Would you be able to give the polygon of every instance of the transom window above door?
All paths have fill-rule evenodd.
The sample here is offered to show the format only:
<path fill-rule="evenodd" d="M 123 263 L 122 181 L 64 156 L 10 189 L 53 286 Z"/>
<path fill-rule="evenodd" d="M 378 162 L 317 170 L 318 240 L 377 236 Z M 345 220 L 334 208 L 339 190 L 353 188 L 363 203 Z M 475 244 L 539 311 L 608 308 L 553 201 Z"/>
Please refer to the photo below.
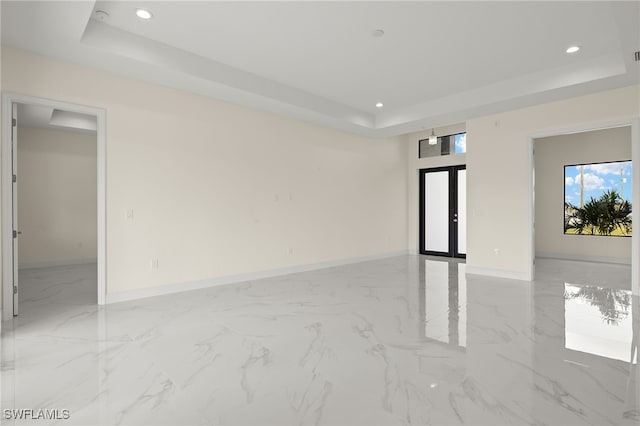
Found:
<path fill-rule="evenodd" d="M 418 140 L 418 150 L 419 158 L 435 157 L 439 156 L 455 154 L 466 154 L 466 132 L 465 132 L 443 136 L 439 136 Z"/>

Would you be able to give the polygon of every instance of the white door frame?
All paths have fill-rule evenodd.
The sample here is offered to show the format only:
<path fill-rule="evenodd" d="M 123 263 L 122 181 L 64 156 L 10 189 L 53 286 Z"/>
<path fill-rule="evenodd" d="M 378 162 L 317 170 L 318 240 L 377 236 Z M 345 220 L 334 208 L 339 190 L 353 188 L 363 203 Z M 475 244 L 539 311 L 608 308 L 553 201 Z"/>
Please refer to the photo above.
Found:
<path fill-rule="evenodd" d="M 574 133 L 579 133 L 616 127 L 631 126 L 631 159 L 633 163 L 632 174 L 633 187 L 632 202 L 636 205 L 632 211 L 632 222 L 638 224 L 640 217 L 640 118 L 636 117 L 629 118 L 602 122 L 588 123 L 560 129 L 554 129 L 530 135 L 528 151 L 529 172 L 529 207 L 528 211 L 529 219 L 529 255 L 531 272 L 530 273 L 531 279 L 534 279 L 535 241 L 534 218 L 535 211 L 534 200 L 534 151 L 535 139 Z M 632 239 L 631 265 L 632 269 L 632 293 L 640 296 L 640 237 L 639 232 L 633 232 Z"/>
<path fill-rule="evenodd" d="M 106 113 L 103 109 L 6 92 L 2 94 L 2 131 L 1 140 L 2 168 L 1 175 L 2 183 L 1 187 L 2 197 L 1 215 L 2 225 L 2 263 L 3 321 L 13 318 L 13 257 L 12 253 L 13 235 L 12 210 L 13 206 L 12 191 L 11 112 L 13 102 L 17 103 L 46 106 L 89 115 L 97 116 L 97 302 L 100 306 L 106 303 L 106 161 L 105 136 L 106 130 L 105 123 Z"/>

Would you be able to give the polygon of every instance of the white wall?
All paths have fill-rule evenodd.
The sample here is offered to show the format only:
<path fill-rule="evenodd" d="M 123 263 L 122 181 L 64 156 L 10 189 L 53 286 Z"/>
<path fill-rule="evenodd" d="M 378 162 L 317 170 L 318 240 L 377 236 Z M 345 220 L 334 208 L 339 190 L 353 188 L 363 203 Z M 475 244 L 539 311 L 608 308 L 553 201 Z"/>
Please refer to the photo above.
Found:
<path fill-rule="evenodd" d="M 631 263 L 631 238 L 582 235 L 565 235 L 563 228 L 564 202 L 564 165 L 631 160 L 631 126 L 622 127 L 535 139 L 535 234 L 536 256 Z"/>
<path fill-rule="evenodd" d="M 12 92 L 106 109 L 107 213 L 107 293 L 113 293 L 321 262 L 404 251 L 406 247 L 406 151 L 398 139 L 372 140 L 154 85 L 12 49 L 4 48 L 3 88 Z M 159 270 L 151 270 L 151 258 L 158 258 Z M 133 210 L 133 219 L 127 219 L 127 210 Z"/>
<path fill-rule="evenodd" d="M 407 222 L 407 236 L 408 248 L 411 253 L 418 253 L 419 249 L 419 170 L 423 169 L 456 165 L 462 165 L 466 164 L 466 154 L 454 154 L 442 156 L 422 158 L 418 158 L 418 141 L 422 139 L 428 138 L 431 133 L 432 129 L 425 129 L 424 131 L 407 134 L 402 137 L 403 142 L 407 150 L 407 189 L 408 199 Z M 434 133 L 438 136 L 443 136 L 466 132 L 465 123 L 435 128 Z"/>
<path fill-rule="evenodd" d="M 467 258 L 468 272 L 482 273 L 528 279 L 532 277 L 531 259 L 533 244 L 530 228 L 532 221 L 530 213 L 533 153 L 530 138 L 543 135 L 562 134 L 564 129 L 587 127 L 611 121 L 636 120 L 640 114 L 640 86 L 632 86 L 470 120 L 467 124 L 468 221 L 468 253 Z"/>
<path fill-rule="evenodd" d="M 97 173 L 96 134 L 18 126 L 18 225 L 22 233 L 19 240 L 19 263 L 22 268 L 49 264 L 69 264 L 96 260 L 97 236 Z"/>

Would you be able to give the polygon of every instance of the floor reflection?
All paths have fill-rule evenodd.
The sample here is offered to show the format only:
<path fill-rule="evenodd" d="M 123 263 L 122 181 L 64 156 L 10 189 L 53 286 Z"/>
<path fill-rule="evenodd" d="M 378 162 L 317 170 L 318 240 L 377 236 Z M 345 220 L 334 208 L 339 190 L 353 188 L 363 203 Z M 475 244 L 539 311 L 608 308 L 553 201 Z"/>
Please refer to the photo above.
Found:
<path fill-rule="evenodd" d="M 542 265 L 560 265 L 566 268 L 555 277 L 549 275 L 534 284 L 534 322 L 535 338 L 533 367 L 537 373 L 536 385 L 545 391 L 544 397 L 536 398 L 536 410 L 552 409 L 557 411 L 557 418 L 569 422 L 576 422 L 578 418 L 586 418 L 597 424 L 636 424 L 640 414 L 637 395 L 638 378 L 637 361 L 637 346 L 639 309 L 638 298 L 630 293 L 630 270 L 620 266 L 616 274 L 627 271 L 627 275 L 615 281 L 605 274 L 586 276 L 589 270 L 599 268 L 594 266 L 576 262 L 546 261 Z M 573 279 L 566 270 L 575 271 Z"/>
<path fill-rule="evenodd" d="M 424 317 L 425 323 L 424 336 L 448 344 L 462 347 L 466 347 L 467 321 L 467 297 L 466 264 L 452 261 L 424 259 Z"/>
<path fill-rule="evenodd" d="M 423 257 L 422 293 L 420 298 L 424 315 L 424 335 L 428 341 L 436 341 L 454 349 L 465 349 L 454 358 L 460 365 L 461 386 L 465 389 L 464 396 L 451 395 L 462 417 L 486 425 L 498 417 L 507 422 L 526 423 L 549 422 L 556 424 L 636 424 L 640 417 L 638 394 L 637 348 L 640 312 L 638 300 L 630 291 L 630 277 L 625 277 L 624 269 L 616 271 L 617 280 L 604 276 L 599 280 L 592 275 L 586 283 L 577 282 L 589 266 L 578 262 L 546 261 L 539 262 L 542 278 L 532 283 L 475 276 L 465 276 L 465 265 L 456 261 Z M 490 396 L 502 395 L 517 401 L 518 410 L 501 400 L 493 400 Z M 576 280 L 566 281 L 572 275 Z"/>
<path fill-rule="evenodd" d="M 21 316 L 2 326 L 2 408 L 70 408 L 73 417 L 64 424 L 359 424 L 588 425 L 615 424 L 639 425 L 637 349 L 639 322 L 638 297 L 629 294 L 629 268 L 557 261 L 537 261 L 535 283 L 465 274 L 465 261 L 418 256 L 405 256 L 99 307 L 61 302 L 79 296 L 78 287 L 89 271 L 58 271 L 58 279 L 40 280 L 44 287 L 25 301 Z"/>
<path fill-rule="evenodd" d="M 635 362 L 635 350 L 632 354 L 633 317 L 632 312 L 633 308 L 631 291 L 594 286 L 565 283 L 565 348 L 628 362 Z"/>

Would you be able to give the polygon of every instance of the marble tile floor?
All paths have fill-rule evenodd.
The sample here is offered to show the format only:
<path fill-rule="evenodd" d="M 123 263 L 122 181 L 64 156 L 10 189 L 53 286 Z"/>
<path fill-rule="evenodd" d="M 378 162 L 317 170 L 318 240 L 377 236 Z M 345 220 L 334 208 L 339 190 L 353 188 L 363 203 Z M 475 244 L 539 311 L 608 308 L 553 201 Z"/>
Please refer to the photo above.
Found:
<path fill-rule="evenodd" d="M 630 267 L 538 259 L 535 283 L 466 275 L 464 262 L 421 256 L 405 256 L 393 258 L 98 307 L 95 302 L 95 266 L 61 267 L 22 271 L 20 316 L 2 324 L 2 424 L 242 425 L 455 425 L 459 424 L 636 425 L 640 423 L 639 378 L 637 351 L 640 316 L 637 297 L 630 294 Z M 6 409 L 69 409 L 69 420 L 22 421 L 6 418 Z"/>

